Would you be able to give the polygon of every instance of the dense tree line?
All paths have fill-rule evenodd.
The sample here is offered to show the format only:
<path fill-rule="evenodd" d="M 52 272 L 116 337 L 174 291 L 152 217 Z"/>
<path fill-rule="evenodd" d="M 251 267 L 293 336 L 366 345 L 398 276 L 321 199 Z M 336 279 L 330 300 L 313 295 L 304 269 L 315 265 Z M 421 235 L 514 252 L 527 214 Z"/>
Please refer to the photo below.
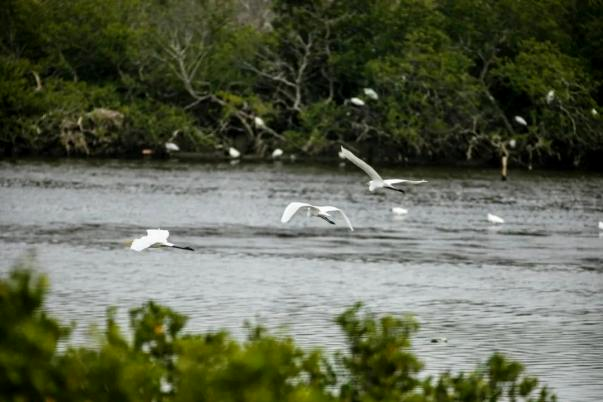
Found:
<path fill-rule="evenodd" d="M 261 156 L 274 147 L 309 156 L 334 155 L 340 143 L 380 160 L 464 161 L 469 159 L 488 160 L 505 153 L 518 163 L 600 168 L 602 160 L 602 0 L 547 0 L 520 2 L 513 0 L 255 0 L 3 0 L 0 9 L 0 150 L 3 154 L 48 153 L 107 155 L 139 153 L 142 147 L 160 150 L 171 137 L 185 150 L 206 151 L 233 144 L 246 153 Z"/>
<path fill-rule="evenodd" d="M 44 307 L 48 284 L 46 277 L 31 270 L 31 262 L 24 261 L 13 268 L 8 276 L 0 280 L 0 399 L 4 401 L 498 401 L 546 401 L 555 400 L 555 396 L 534 377 L 525 376 L 523 366 L 496 353 L 474 371 L 466 373 L 443 373 L 437 376 L 421 378 L 419 374 L 424 365 L 411 351 L 411 339 L 419 325 L 411 318 L 377 317 L 356 304 L 339 315 L 336 320 L 347 340 L 347 350 L 329 359 L 321 349 L 302 350 L 291 338 L 271 336 L 263 327 L 248 325 L 249 335 L 245 341 L 237 341 L 224 331 L 196 334 L 184 334 L 186 317 L 151 301 L 130 311 L 130 332 L 125 335 L 116 322 L 114 309 L 109 309 L 105 326 L 89 346 L 70 346 L 65 343 L 74 323 L 67 327 L 48 314 Z"/>

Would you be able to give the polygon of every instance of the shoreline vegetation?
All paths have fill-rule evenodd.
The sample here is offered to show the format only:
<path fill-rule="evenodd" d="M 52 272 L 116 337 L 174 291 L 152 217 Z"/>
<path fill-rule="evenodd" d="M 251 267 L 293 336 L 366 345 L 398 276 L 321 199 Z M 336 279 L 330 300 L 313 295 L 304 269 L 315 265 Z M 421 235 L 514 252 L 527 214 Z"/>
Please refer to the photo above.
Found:
<path fill-rule="evenodd" d="M 0 156 L 57 156 L 140 157 L 143 151 L 156 156 L 167 156 L 166 143 L 173 142 L 184 153 L 223 154 L 232 146 L 248 159 L 268 159 L 276 147 L 301 158 L 318 159 L 336 156 L 341 144 L 374 162 L 405 163 L 409 161 L 431 164 L 480 162 L 530 168 L 534 166 L 599 170 L 602 164 L 602 1 L 545 0 L 537 3 L 508 0 L 433 0 L 314 0 L 302 2 L 289 0 L 47 0 L 7 0 L 0 12 L 0 122 Z"/>
<path fill-rule="evenodd" d="M 182 333 L 187 317 L 151 301 L 130 310 L 130 333 L 124 333 L 115 320 L 116 308 L 109 308 L 104 329 L 97 330 L 90 346 L 68 346 L 69 333 L 77 324 L 63 325 L 45 310 L 44 301 L 48 291 L 48 278 L 36 271 L 33 256 L 29 255 L 15 264 L 8 275 L 0 279 L 0 399 L 4 401 L 499 401 L 553 401 L 557 397 L 536 378 L 525 375 L 522 364 L 495 353 L 473 371 L 455 373 L 450 371 L 434 376 L 420 377 L 424 365 L 413 352 L 411 342 L 420 325 L 411 317 L 376 316 L 357 303 L 334 319 L 347 339 L 346 349 L 329 358 L 321 349 L 303 350 L 291 338 L 271 335 L 267 329 L 246 322 L 249 336 L 243 341 L 238 341 L 225 331 L 194 334 Z M 67 347 L 58 350 L 59 343 Z"/>

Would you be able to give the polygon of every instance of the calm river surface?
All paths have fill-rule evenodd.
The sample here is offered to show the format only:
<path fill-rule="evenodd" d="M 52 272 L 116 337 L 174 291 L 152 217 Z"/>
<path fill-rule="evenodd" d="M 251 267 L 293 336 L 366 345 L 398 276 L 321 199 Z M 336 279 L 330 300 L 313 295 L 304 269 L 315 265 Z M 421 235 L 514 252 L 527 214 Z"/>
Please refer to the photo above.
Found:
<path fill-rule="evenodd" d="M 561 400 L 602 400 L 602 278 L 602 234 L 597 225 L 602 219 L 602 174 L 510 171 L 510 181 L 500 182 L 496 170 L 413 168 L 382 168 L 383 176 L 426 178 L 430 183 L 409 188 L 405 195 L 394 192 L 368 193 L 365 175 L 353 166 L 305 166 L 301 164 L 213 164 L 141 161 L 21 161 L 16 163 L 0 162 L 0 274 L 6 275 L 13 261 L 34 246 L 41 269 L 50 275 L 52 290 L 46 306 L 61 319 L 79 321 L 73 342 L 84 341 L 90 324 L 103 324 L 107 305 L 118 306 L 122 323 L 126 324 L 127 310 L 152 298 L 190 316 L 186 331 L 228 329 L 237 337 L 244 337 L 243 319 L 251 319 L 290 335 L 302 346 L 324 346 L 331 351 L 343 347 L 343 338 L 332 318 L 359 299 L 374 313 L 414 314 L 422 326 L 413 347 L 426 364 L 426 372 L 470 370 L 497 350 L 525 363 L 529 372 L 554 388 Z M 356 229 L 351 233 L 339 218 L 337 226 L 301 215 L 285 226 L 278 221 L 285 206 L 293 200 L 344 208 Z M 170 230 L 173 243 L 193 246 L 195 252 L 164 250 L 129 251 L 122 243 L 157 227 Z M 488 212 L 504 217 L 506 224 L 494 227 L 485 220 Z M 391 214 L 391 207 L 405 207 L 410 212 L 402 218 Z M 432 337 L 448 337 L 448 344 L 430 344 Z"/>

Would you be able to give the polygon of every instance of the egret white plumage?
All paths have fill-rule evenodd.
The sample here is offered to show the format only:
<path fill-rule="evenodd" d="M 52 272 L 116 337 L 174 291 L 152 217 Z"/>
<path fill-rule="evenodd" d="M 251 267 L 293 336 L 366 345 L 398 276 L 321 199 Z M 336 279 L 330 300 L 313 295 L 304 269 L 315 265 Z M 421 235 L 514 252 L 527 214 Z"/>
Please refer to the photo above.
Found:
<path fill-rule="evenodd" d="M 168 153 L 171 152 L 176 152 L 180 151 L 180 150 L 179 146 L 175 143 L 174 142 L 175 139 L 179 133 L 179 130 L 175 130 L 172 134 L 170 138 L 165 144 L 165 148 Z"/>
<path fill-rule="evenodd" d="M 527 123 L 525 119 L 520 116 L 516 115 L 514 118 L 517 123 L 523 125 L 523 126 L 527 126 Z"/>
<path fill-rule="evenodd" d="M 591 112 L 593 116 L 597 116 L 598 115 L 598 111 L 594 108 L 593 109 L 592 107 Z"/>
<path fill-rule="evenodd" d="M 279 148 L 277 148 L 272 152 L 271 156 L 273 159 L 277 159 L 281 157 L 283 154 L 283 150 Z"/>
<path fill-rule="evenodd" d="M 169 231 L 165 230 L 157 229 L 147 229 L 147 235 L 136 239 L 132 241 L 130 248 L 131 249 L 139 252 L 150 247 L 170 247 L 178 249 L 188 250 L 193 251 L 193 249 L 189 247 L 178 246 L 172 243 L 168 242 Z"/>
<path fill-rule="evenodd" d="M 397 215 L 404 215 L 408 214 L 408 210 L 404 208 L 400 207 L 393 207 L 391 212 Z"/>
<path fill-rule="evenodd" d="M 230 147 L 228 151 L 229 152 L 229 156 L 234 159 L 239 158 L 241 154 L 240 153 L 238 150 L 233 147 Z"/>
<path fill-rule="evenodd" d="M 291 202 L 285 209 L 281 218 L 281 223 L 288 223 L 296 213 L 302 210 L 306 210 L 308 216 L 313 216 L 318 217 L 330 223 L 335 225 L 335 221 L 333 221 L 333 217 L 330 213 L 336 212 L 341 214 L 351 231 L 355 231 L 349 219 L 341 209 L 331 206 L 315 206 L 307 203 L 295 202 Z"/>
<path fill-rule="evenodd" d="M 258 117 L 254 117 L 254 123 L 257 128 L 264 128 L 265 126 L 265 124 L 262 118 Z"/>
<path fill-rule="evenodd" d="M 369 88 L 364 88 L 364 94 L 369 98 L 374 100 L 378 100 L 379 99 L 378 95 L 373 89 Z"/>
<path fill-rule="evenodd" d="M 345 158 L 349 160 L 367 174 L 371 179 L 368 183 L 369 187 L 369 191 L 373 192 L 375 189 L 383 188 L 405 193 L 404 189 L 397 188 L 392 185 L 402 183 L 415 184 L 426 183 L 426 180 L 390 179 L 383 179 L 372 167 L 341 145 L 341 151 Z"/>
<path fill-rule="evenodd" d="M 508 143 L 511 148 L 515 148 L 516 144 L 516 140 L 514 139 L 510 139 Z"/>
<path fill-rule="evenodd" d="M 350 101 L 353 105 L 358 106 L 364 106 L 365 104 L 365 103 L 362 99 L 355 97 L 354 97 L 350 99 Z"/>
<path fill-rule="evenodd" d="M 555 98 L 555 92 L 553 89 L 549 91 L 546 96 L 546 101 L 549 105 Z"/>
<path fill-rule="evenodd" d="M 502 224 L 505 222 L 502 218 L 492 214 L 488 213 L 487 215 L 487 219 L 490 223 L 495 224 Z"/>
<path fill-rule="evenodd" d="M 598 224 L 599 229 L 602 230 L 604 229 L 604 225 L 602 221 L 601 220 Z"/>
<path fill-rule="evenodd" d="M 180 151 L 180 149 L 178 145 L 172 142 L 168 142 L 166 143 L 165 144 L 165 148 L 167 152 L 176 152 Z"/>

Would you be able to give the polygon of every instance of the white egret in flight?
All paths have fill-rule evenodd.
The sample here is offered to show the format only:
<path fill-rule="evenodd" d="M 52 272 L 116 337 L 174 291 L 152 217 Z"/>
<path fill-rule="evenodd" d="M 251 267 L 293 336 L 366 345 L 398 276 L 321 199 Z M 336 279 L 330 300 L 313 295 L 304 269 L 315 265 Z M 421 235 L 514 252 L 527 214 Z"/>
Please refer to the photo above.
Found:
<path fill-rule="evenodd" d="M 419 184 L 428 182 L 424 180 L 390 179 L 384 179 L 369 165 L 356 156 L 351 152 L 342 146 L 341 147 L 341 151 L 345 158 L 349 160 L 354 164 L 365 172 L 371 179 L 368 184 L 369 186 L 369 191 L 373 192 L 375 189 L 383 188 L 405 193 L 404 189 L 397 188 L 392 185 L 399 183 Z"/>
<path fill-rule="evenodd" d="M 292 202 L 285 209 L 281 218 L 281 223 L 288 223 L 296 213 L 301 210 L 306 210 L 308 216 L 315 216 L 335 225 L 333 218 L 329 213 L 337 212 L 341 214 L 352 232 L 354 229 L 349 219 L 341 209 L 330 206 L 314 206 L 308 203 Z"/>
<path fill-rule="evenodd" d="M 378 100 L 379 99 L 378 95 L 373 89 L 369 88 L 364 88 L 364 94 L 369 98 L 374 100 Z"/>
<path fill-rule="evenodd" d="M 189 247 L 178 246 L 171 243 L 167 241 L 169 235 L 169 231 L 165 230 L 157 229 L 147 229 L 147 235 L 136 239 L 132 241 L 130 248 L 131 249 L 139 252 L 150 247 L 170 247 L 178 249 L 188 250 L 193 251 L 193 249 Z"/>
<path fill-rule="evenodd" d="M 488 213 L 487 215 L 487 219 L 490 223 L 495 224 L 503 224 L 504 222 L 504 220 L 502 218 L 492 214 Z"/>
<path fill-rule="evenodd" d="M 520 116 L 516 115 L 514 118 L 516 122 L 524 126 L 527 126 L 527 123 L 525 119 Z"/>
<path fill-rule="evenodd" d="M 362 99 L 355 97 L 354 97 L 350 99 L 350 101 L 353 105 L 358 106 L 364 106 L 365 104 L 365 103 Z"/>

